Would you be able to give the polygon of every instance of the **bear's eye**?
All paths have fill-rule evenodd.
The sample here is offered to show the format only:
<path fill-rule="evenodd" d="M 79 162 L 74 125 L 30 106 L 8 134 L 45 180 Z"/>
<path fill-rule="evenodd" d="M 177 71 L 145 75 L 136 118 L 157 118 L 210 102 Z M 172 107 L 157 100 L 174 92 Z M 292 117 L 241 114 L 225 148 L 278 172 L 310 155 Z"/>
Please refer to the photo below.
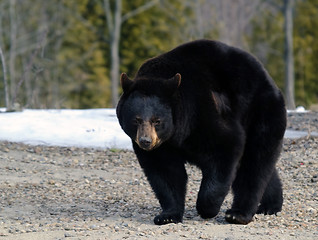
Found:
<path fill-rule="evenodd" d="M 138 125 L 142 123 L 142 119 L 140 117 L 136 117 L 134 121 L 137 125 L 138 123 Z"/>
<path fill-rule="evenodd" d="M 152 123 L 157 126 L 161 124 L 161 123 L 160 119 L 152 119 Z"/>

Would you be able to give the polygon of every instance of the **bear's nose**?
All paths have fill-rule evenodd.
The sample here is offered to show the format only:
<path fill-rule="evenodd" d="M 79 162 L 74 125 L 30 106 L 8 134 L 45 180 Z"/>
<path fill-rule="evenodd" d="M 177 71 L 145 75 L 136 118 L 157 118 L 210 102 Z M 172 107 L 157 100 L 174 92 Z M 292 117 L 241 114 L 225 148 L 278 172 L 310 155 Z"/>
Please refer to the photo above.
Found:
<path fill-rule="evenodd" d="M 147 137 L 140 137 L 139 141 L 140 147 L 141 147 L 145 149 L 149 148 L 149 146 L 150 146 L 152 142 L 151 138 Z"/>

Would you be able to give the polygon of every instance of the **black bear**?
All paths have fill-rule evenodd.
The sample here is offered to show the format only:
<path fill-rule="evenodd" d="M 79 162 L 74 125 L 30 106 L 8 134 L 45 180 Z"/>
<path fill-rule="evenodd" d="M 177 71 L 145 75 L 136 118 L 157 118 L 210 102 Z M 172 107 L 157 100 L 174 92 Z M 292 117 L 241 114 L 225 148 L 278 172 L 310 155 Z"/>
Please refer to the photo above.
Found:
<path fill-rule="evenodd" d="M 117 107 L 117 117 L 122 128 L 132 140 L 134 150 L 140 164 L 162 208 L 162 212 L 153 219 L 155 224 L 177 223 L 182 221 L 184 211 L 187 177 L 185 162 L 193 163 L 202 170 L 202 180 L 196 203 L 197 211 L 202 218 L 211 218 L 217 215 L 226 195 L 232 187 L 234 197 L 231 209 L 227 210 L 225 217 L 229 223 L 248 224 L 252 219 L 255 213 L 274 214 L 282 210 L 282 186 L 275 165 L 279 157 L 286 125 L 286 112 L 283 96 L 268 73 L 257 59 L 246 52 L 217 41 L 199 40 L 181 45 L 166 53 L 148 60 L 141 67 L 132 81 L 124 72 L 120 77 L 123 92 Z"/>

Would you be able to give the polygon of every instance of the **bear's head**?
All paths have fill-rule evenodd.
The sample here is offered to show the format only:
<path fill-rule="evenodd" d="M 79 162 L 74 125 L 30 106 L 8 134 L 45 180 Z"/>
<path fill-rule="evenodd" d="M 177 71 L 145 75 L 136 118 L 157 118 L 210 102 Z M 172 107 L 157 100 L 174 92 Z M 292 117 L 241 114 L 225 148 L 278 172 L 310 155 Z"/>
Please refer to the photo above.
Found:
<path fill-rule="evenodd" d="M 141 149 L 148 151 L 158 148 L 161 144 L 168 140 L 172 136 L 174 131 L 173 110 L 171 104 L 171 99 L 181 82 L 181 75 L 177 74 L 173 77 L 169 79 L 151 79 L 147 78 L 131 80 L 128 78 L 126 74 L 121 74 L 121 84 L 124 92 L 117 107 L 117 117 L 122 128 L 129 137 L 138 144 Z"/>

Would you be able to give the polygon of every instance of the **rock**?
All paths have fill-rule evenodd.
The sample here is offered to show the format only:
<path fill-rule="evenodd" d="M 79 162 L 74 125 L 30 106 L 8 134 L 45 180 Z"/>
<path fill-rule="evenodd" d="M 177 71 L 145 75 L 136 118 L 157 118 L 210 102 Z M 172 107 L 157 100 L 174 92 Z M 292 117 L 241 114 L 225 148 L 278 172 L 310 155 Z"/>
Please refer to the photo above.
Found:
<path fill-rule="evenodd" d="M 64 236 L 66 238 L 71 237 L 75 237 L 73 234 L 69 233 L 65 233 Z"/>

